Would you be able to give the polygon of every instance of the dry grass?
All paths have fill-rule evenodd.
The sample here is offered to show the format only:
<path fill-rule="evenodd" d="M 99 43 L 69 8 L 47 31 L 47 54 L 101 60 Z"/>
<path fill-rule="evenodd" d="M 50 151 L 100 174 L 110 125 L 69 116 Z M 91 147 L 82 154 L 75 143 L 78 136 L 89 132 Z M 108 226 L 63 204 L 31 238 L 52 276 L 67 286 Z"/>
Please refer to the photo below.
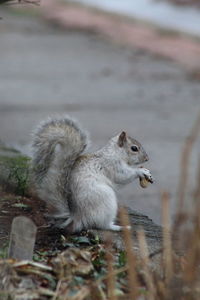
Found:
<path fill-rule="evenodd" d="M 165 279 L 165 283 L 168 284 L 169 284 L 170 281 L 173 273 L 172 251 L 172 244 L 170 230 L 170 224 L 169 205 L 169 197 L 168 193 L 164 192 L 163 191 L 162 198 L 162 211 L 163 239 L 163 263 Z"/>
<path fill-rule="evenodd" d="M 151 259 L 149 256 L 144 230 L 139 230 L 138 235 L 140 258 L 134 253 L 131 233 L 128 229 L 124 228 L 124 239 L 127 256 L 128 275 L 129 285 L 129 299 L 140 299 L 141 280 L 140 276 L 142 271 L 146 295 L 142 295 L 142 299 L 155 300 L 181 299 L 183 300 L 200 299 L 200 160 L 196 177 L 196 186 L 194 192 L 194 200 L 195 212 L 193 216 L 186 216 L 183 212 L 184 203 L 186 196 L 188 181 L 188 175 L 190 156 L 195 142 L 200 132 L 200 114 L 192 129 L 190 134 L 186 140 L 183 150 L 181 159 L 180 176 L 178 191 L 178 209 L 174 224 L 171 230 L 170 226 L 169 205 L 169 193 L 163 192 L 161 197 L 162 203 L 163 246 L 163 250 L 161 256 L 160 271 L 156 272 L 151 269 Z M 179 232 L 179 246 L 184 250 L 184 254 L 177 254 L 173 247 L 173 232 Z M 192 226 L 186 231 L 180 231 L 180 227 L 189 217 L 192 221 Z M 121 222 L 123 226 L 129 225 L 127 214 L 123 210 L 121 213 Z M 140 272 L 135 271 L 140 269 Z"/>
<path fill-rule="evenodd" d="M 122 208 L 121 209 L 120 214 L 120 218 L 122 226 L 123 226 L 124 242 L 127 256 L 128 274 L 129 288 L 130 290 L 129 295 L 130 299 L 137 299 L 138 293 L 138 288 L 137 288 L 139 285 L 136 270 L 136 263 L 137 259 L 135 254 L 133 250 L 133 242 L 131 232 L 130 228 L 129 230 L 130 225 L 126 211 Z"/>
<path fill-rule="evenodd" d="M 177 201 L 178 199 L 177 208 L 177 213 L 174 226 L 177 227 L 181 224 L 182 220 L 184 219 L 183 216 L 184 215 L 183 210 L 186 194 L 188 182 L 189 167 L 190 163 L 189 165 L 190 158 L 194 144 L 198 137 L 200 130 L 200 113 L 190 133 L 186 139 L 185 142 L 181 156 L 180 168 L 180 172 L 178 188 Z M 199 185 L 199 181 L 197 181 L 197 189 L 200 189 Z"/>
<path fill-rule="evenodd" d="M 148 296 L 149 300 L 154 300 L 156 296 L 156 291 L 154 286 L 154 282 L 150 267 L 150 261 L 149 257 L 148 248 L 146 240 L 144 231 L 142 229 L 138 232 L 139 250 L 140 248 L 141 261 L 144 272 L 144 276 L 148 292 Z"/>

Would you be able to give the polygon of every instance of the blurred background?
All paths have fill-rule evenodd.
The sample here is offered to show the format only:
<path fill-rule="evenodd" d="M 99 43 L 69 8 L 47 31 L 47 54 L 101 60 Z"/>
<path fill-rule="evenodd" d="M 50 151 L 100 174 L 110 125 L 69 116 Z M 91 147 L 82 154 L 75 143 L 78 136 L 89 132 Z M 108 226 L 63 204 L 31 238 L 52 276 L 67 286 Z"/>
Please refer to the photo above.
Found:
<path fill-rule="evenodd" d="M 170 194 L 172 219 L 175 212 L 177 186 L 180 174 L 180 160 L 183 144 L 191 129 L 200 110 L 200 55 L 194 60 L 193 50 L 200 54 L 200 16 L 199 1 L 179 0 L 164 1 L 142 0 L 109 0 L 55 1 L 41 0 L 39 5 L 25 3 L 5 4 L 0 7 L 0 140 L 8 145 L 13 146 L 30 155 L 31 132 L 40 121 L 56 114 L 68 114 L 78 119 L 90 133 L 92 144 L 90 150 L 95 150 L 104 145 L 109 138 L 124 130 L 131 136 L 139 140 L 149 154 L 150 160 L 144 165 L 151 170 L 156 182 L 144 190 L 137 181 L 119 191 L 119 201 L 142 213 L 146 214 L 156 222 L 160 224 L 160 191 L 167 190 Z M 109 20 L 114 19 L 117 27 L 118 15 L 120 24 L 128 24 L 134 31 L 134 27 L 152 31 L 158 36 L 155 40 L 144 34 L 133 35 L 131 30 L 126 32 L 127 44 L 107 37 L 105 31 L 109 31 Z M 193 205 L 190 200 L 195 182 L 200 141 L 195 144 L 190 162 L 190 187 L 188 191 L 188 209 Z M 158 53 L 161 46 L 172 54 L 168 57 Z M 143 39 L 145 47 L 139 47 L 133 42 Z M 92 24 L 98 21 L 99 31 L 92 30 Z M 153 44 L 155 52 L 148 49 L 148 44 Z M 183 62 L 187 61 L 186 65 L 179 63 L 179 55 Z M 85 19 L 85 10 L 90 13 Z M 191 59 L 192 67 L 188 68 Z M 130 37 L 133 44 L 128 43 Z M 173 53 L 179 53 L 178 58 Z"/>
<path fill-rule="evenodd" d="M 74 0 L 70 2 L 89 4 L 91 6 L 103 9 L 103 10 L 124 15 L 148 22 L 152 22 L 161 28 L 175 31 L 176 30 L 187 33 L 194 34 L 200 38 L 200 11 L 198 10 L 200 7 L 200 0 L 122 0 Z M 68 0 L 64 1 L 69 2 Z"/>

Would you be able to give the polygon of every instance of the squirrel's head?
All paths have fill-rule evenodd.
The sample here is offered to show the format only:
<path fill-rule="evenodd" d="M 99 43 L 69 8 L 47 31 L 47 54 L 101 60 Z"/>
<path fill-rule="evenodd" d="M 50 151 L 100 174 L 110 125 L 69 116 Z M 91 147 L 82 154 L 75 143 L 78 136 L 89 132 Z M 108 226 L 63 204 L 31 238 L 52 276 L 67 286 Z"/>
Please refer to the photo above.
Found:
<path fill-rule="evenodd" d="M 119 148 L 126 154 L 127 163 L 130 165 L 133 165 L 143 163 L 149 160 L 148 156 L 141 144 L 136 140 L 128 136 L 127 135 L 124 131 L 119 134 L 117 143 Z"/>

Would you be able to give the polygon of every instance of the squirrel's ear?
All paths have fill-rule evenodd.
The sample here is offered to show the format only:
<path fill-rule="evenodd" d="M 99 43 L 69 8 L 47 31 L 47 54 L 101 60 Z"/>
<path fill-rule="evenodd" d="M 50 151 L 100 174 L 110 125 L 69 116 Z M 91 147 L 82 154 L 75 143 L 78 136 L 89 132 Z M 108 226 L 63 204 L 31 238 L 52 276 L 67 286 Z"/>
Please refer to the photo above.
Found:
<path fill-rule="evenodd" d="M 119 134 L 118 143 L 119 147 L 123 147 L 127 139 L 126 136 L 126 132 L 122 131 L 124 132 L 121 132 L 120 136 Z"/>

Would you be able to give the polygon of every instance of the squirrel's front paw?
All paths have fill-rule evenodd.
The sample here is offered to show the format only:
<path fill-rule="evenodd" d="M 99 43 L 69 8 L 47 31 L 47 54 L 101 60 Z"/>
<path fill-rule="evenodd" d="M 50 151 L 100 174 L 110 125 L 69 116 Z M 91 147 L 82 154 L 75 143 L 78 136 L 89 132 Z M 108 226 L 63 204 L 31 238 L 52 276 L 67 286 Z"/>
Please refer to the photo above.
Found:
<path fill-rule="evenodd" d="M 142 168 L 138 168 L 138 177 L 141 179 L 146 179 L 148 182 L 153 183 L 153 178 L 149 170 L 145 168 L 141 167 Z"/>

